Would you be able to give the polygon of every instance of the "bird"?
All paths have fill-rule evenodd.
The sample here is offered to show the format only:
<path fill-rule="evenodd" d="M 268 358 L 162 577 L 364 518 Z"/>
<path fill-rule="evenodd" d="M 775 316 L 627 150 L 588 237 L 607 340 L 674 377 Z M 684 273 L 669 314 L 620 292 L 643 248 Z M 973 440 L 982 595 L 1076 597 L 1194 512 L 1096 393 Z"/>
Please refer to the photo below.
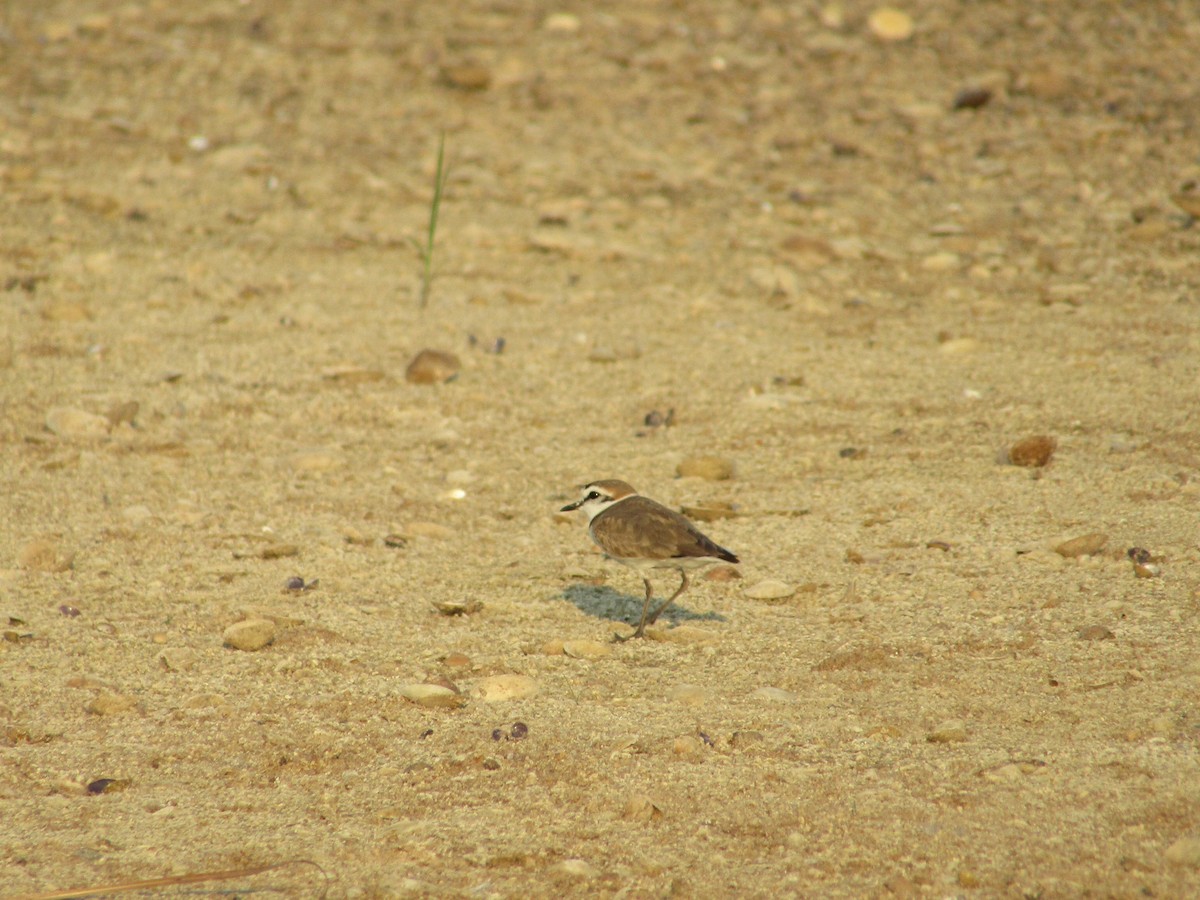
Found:
<path fill-rule="evenodd" d="M 580 499 L 561 508 L 561 512 L 580 510 L 587 514 L 589 535 L 609 558 L 626 565 L 642 574 L 645 587 L 645 599 L 640 620 L 634 633 L 626 637 L 613 636 L 619 642 L 644 636 L 646 625 L 654 623 L 660 614 L 689 587 L 689 572 L 719 562 L 740 563 L 738 557 L 703 534 L 684 516 L 649 498 L 641 495 L 627 482 L 617 479 L 602 479 L 582 486 Z M 676 569 L 683 577 L 678 589 L 651 613 L 652 587 L 648 574 L 651 569 Z"/>

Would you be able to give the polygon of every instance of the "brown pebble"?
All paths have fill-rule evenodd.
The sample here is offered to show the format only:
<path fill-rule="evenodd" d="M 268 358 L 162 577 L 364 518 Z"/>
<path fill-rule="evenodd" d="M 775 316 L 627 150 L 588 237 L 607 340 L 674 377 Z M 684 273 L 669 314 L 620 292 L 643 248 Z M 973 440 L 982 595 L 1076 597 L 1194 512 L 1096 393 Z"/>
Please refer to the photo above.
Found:
<path fill-rule="evenodd" d="M 1008 453 L 1009 462 L 1014 465 L 1025 467 L 1043 467 L 1049 463 L 1057 447 L 1057 441 L 1054 437 L 1046 435 L 1034 435 L 1023 439 L 1013 444 Z"/>
<path fill-rule="evenodd" d="M 1101 625 L 1090 625 L 1082 628 L 1078 631 L 1077 636 L 1080 640 L 1092 641 L 1111 640 L 1115 639 L 1115 635 L 1108 627 Z"/>
<path fill-rule="evenodd" d="M 272 620 L 264 618 L 250 618 L 234 624 L 225 629 L 223 636 L 223 642 L 226 646 L 239 650 L 252 652 L 262 649 L 274 641 L 276 632 L 276 625 Z"/>
<path fill-rule="evenodd" d="M 451 87 L 467 91 L 480 91 L 489 87 L 492 81 L 492 73 L 487 67 L 473 62 L 444 66 L 441 70 L 441 79 L 444 84 Z"/>
<path fill-rule="evenodd" d="M 95 715 L 113 715 L 123 713 L 135 708 L 136 703 L 132 698 L 113 692 L 103 691 L 85 705 L 85 710 Z"/>
<path fill-rule="evenodd" d="M 415 384 L 435 384 L 447 382 L 457 375 L 461 367 L 461 360 L 453 353 L 430 349 L 423 349 L 411 360 L 406 370 L 406 380 Z"/>
<path fill-rule="evenodd" d="M 1093 555 L 1101 551 L 1107 542 L 1107 535 L 1103 533 L 1090 533 L 1060 543 L 1054 549 L 1056 553 L 1065 558 L 1076 558 Z"/>
<path fill-rule="evenodd" d="M 975 86 L 962 89 L 956 94 L 952 105 L 954 110 L 969 109 L 977 109 L 986 105 L 992 98 L 992 91 L 987 88 Z"/>

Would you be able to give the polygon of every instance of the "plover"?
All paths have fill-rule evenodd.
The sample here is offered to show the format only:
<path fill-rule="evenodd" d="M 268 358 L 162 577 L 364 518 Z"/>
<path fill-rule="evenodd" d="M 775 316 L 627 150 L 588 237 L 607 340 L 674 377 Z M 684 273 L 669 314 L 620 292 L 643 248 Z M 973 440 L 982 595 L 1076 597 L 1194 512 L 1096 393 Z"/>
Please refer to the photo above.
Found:
<path fill-rule="evenodd" d="M 646 624 L 653 624 L 664 610 L 689 587 L 689 571 L 719 562 L 739 563 L 738 557 L 703 534 L 684 516 L 651 499 L 641 496 L 627 481 L 606 479 L 584 485 L 580 499 L 561 508 L 563 512 L 580 509 L 588 516 L 590 536 L 608 557 L 642 573 L 646 594 L 641 618 L 634 633 L 626 638 L 616 637 L 619 641 L 643 637 Z M 659 568 L 676 569 L 683 576 L 679 588 L 651 614 L 652 585 L 646 572 Z"/>

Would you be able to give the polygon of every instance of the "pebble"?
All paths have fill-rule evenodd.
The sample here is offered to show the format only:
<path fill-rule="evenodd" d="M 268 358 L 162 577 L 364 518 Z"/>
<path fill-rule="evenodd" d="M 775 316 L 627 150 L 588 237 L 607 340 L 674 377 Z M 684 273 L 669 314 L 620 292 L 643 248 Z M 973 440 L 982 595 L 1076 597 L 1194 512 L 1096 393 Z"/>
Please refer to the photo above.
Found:
<path fill-rule="evenodd" d="M 739 514 L 732 503 L 727 501 L 715 501 L 702 506 L 690 505 L 682 505 L 681 510 L 684 515 L 694 521 L 708 522 L 737 517 Z"/>
<path fill-rule="evenodd" d="M 488 67 L 474 63 L 463 63 L 461 64 L 444 66 L 441 70 L 441 79 L 447 86 L 467 91 L 483 91 L 492 84 L 492 72 Z"/>
<path fill-rule="evenodd" d="M 790 598 L 795 592 L 795 587 L 779 580 L 767 579 L 746 587 L 743 593 L 748 599 L 769 601 Z"/>
<path fill-rule="evenodd" d="M 126 712 L 135 708 L 136 702 L 130 697 L 115 692 L 103 691 L 86 704 L 85 711 L 97 715 L 113 715 Z"/>
<path fill-rule="evenodd" d="M 926 740 L 931 743 L 949 743 L 967 741 L 967 730 L 964 722 L 960 720 L 947 720 L 926 736 Z"/>
<path fill-rule="evenodd" d="M 1008 453 L 1008 461 L 1013 465 L 1032 468 L 1045 466 L 1049 463 L 1057 447 L 1057 440 L 1053 436 L 1045 435 L 1034 435 L 1019 440 L 1010 447 Z"/>
<path fill-rule="evenodd" d="M 418 705 L 429 708 L 457 708 L 463 706 L 466 701 L 462 695 L 452 688 L 441 684 L 419 683 L 411 683 L 400 686 L 399 692 L 402 697 Z"/>
<path fill-rule="evenodd" d="M 17 561 L 19 567 L 26 570 L 57 573 L 69 570 L 73 566 L 74 552 L 63 552 L 56 543 L 48 539 L 37 539 L 27 544 L 18 552 Z"/>
<path fill-rule="evenodd" d="M 570 13 L 560 12 L 549 14 L 543 21 L 543 29 L 549 32 L 560 33 L 574 33 L 579 31 L 581 27 L 581 21 L 579 16 Z"/>
<path fill-rule="evenodd" d="M 596 660 L 612 655 L 612 644 L 594 640 L 580 639 L 565 641 L 562 646 L 562 652 L 569 657 L 587 660 Z"/>
<path fill-rule="evenodd" d="M 556 875 L 581 880 L 590 880 L 596 878 L 599 873 L 591 864 L 581 859 L 567 859 L 553 866 L 550 871 Z"/>
<path fill-rule="evenodd" d="M 714 567 L 703 576 L 705 580 L 716 582 L 726 582 L 740 580 L 742 577 L 741 573 L 731 565 L 723 565 Z"/>
<path fill-rule="evenodd" d="M 679 463 L 676 470 L 678 477 L 697 477 L 708 480 L 718 481 L 732 478 L 734 473 L 734 465 L 732 461 L 722 457 L 714 456 L 699 456 L 686 458 Z"/>
<path fill-rule="evenodd" d="M 1101 625 L 1091 625 L 1080 628 L 1077 634 L 1078 639 L 1088 641 L 1115 640 L 1115 635 L 1108 627 Z"/>
<path fill-rule="evenodd" d="M 643 794 L 634 794 L 627 801 L 622 813 L 622 818 L 632 821 L 641 822 L 646 822 L 664 818 L 663 806 L 647 795 Z"/>
<path fill-rule="evenodd" d="M 1055 552 L 1061 556 L 1070 559 L 1093 555 L 1101 551 L 1107 543 L 1107 534 L 1097 532 L 1076 537 L 1063 542 L 1054 547 Z"/>
<path fill-rule="evenodd" d="M 921 266 L 924 270 L 934 272 L 944 272 L 956 269 L 961 266 L 962 260 L 958 254 L 947 251 L 941 251 L 925 257 L 922 261 Z"/>
<path fill-rule="evenodd" d="M 973 338 L 966 337 L 948 339 L 939 344 L 938 349 L 941 354 L 948 356 L 958 356 L 971 354 L 977 352 L 981 345 L 979 341 Z"/>
<path fill-rule="evenodd" d="M 1195 868 L 1200 868 L 1200 838 L 1194 837 L 1185 837 L 1177 840 L 1166 850 L 1164 855 L 1167 862 L 1173 865 Z"/>
<path fill-rule="evenodd" d="M 914 24 L 910 15 L 903 11 L 892 7 L 879 7 L 868 17 L 868 26 L 871 32 L 882 41 L 897 42 L 908 40 L 914 32 Z"/>
<path fill-rule="evenodd" d="M 798 695 L 793 692 L 775 687 L 765 686 L 754 690 L 751 694 L 752 698 L 764 700 L 771 702 L 784 703 L 790 703 L 794 702 L 798 699 Z"/>
<path fill-rule="evenodd" d="M 434 384 L 446 382 L 457 376 L 461 367 L 461 361 L 455 354 L 439 350 L 425 349 L 417 354 L 408 365 L 405 375 L 407 381 L 416 384 Z"/>
<path fill-rule="evenodd" d="M 108 435 L 111 427 L 109 420 L 105 417 L 74 408 L 64 407 L 55 407 L 48 412 L 45 421 L 47 429 L 62 438 L 94 439 Z"/>
<path fill-rule="evenodd" d="M 538 692 L 538 683 L 532 677 L 518 674 L 503 674 L 485 678 L 475 684 L 471 692 L 484 702 L 500 702 L 523 699 L 533 696 Z"/>
<path fill-rule="evenodd" d="M 227 646 L 238 650 L 249 651 L 256 651 L 265 647 L 274 641 L 276 633 L 276 626 L 274 622 L 265 618 L 252 618 L 230 625 L 223 633 L 223 643 Z"/>

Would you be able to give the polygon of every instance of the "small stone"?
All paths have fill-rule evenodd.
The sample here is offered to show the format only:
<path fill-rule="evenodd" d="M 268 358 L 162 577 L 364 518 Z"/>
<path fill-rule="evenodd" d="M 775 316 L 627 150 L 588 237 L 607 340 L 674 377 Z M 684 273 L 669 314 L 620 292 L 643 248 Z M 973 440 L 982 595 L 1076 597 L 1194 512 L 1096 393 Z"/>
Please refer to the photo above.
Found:
<path fill-rule="evenodd" d="M 947 356 L 963 356 L 975 353 L 979 350 L 981 345 L 979 341 L 973 338 L 967 337 L 961 337 L 959 338 L 951 338 L 941 342 L 938 347 L 940 353 Z"/>
<path fill-rule="evenodd" d="M 622 818 L 630 821 L 641 822 L 647 822 L 664 818 L 663 806 L 647 795 L 641 794 L 635 794 L 627 801 L 622 813 Z"/>
<path fill-rule="evenodd" d="M 562 646 L 562 652 L 569 657 L 587 660 L 596 660 L 612 655 L 612 644 L 593 640 L 580 639 L 565 641 Z"/>
<path fill-rule="evenodd" d="M 578 16 L 570 13 L 561 12 L 548 15 L 543 21 L 543 29 L 549 32 L 566 34 L 578 32 L 581 26 L 581 21 Z"/>
<path fill-rule="evenodd" d="M 500 702 L 524 699 L 535 695 L 538 691 L 538 684 L 532 677 L 518 674 L 503 674 L 485 678 L 475 684 L 471 692 L 484 702 Z"/>
<path fill-rule="evenodd" d="M 971 86 L 961 89 L 956 95 L 952 104 L 953 110 L 972 109 L 978 109 L 983 107 L 992 99 L 993 93 L 989 88 L 978 86 Z"/>
<path fill-rule="evenodd" d="M 764 700 L 771 702 L 782 703 L 790 703 L 795 702 L 798 698 L 797 694 L 777 687 L 764 686 L 754 690 L 751 694 L 752 698 Z"/>
<path fill-rule="evenodd" d="M 1013 444 L 1008 451 L 1008 459 L 1011 464 L 1024 467 L 1043 467 L 1049 463 L 1057 447 L 1057 440 L 1053 436 L 1043 435 L 1034 435 L 1020 440 Z"/>
<path fill-rule="evenodd" d="M 914 32 L 914 24 L 910 15 L 893 7 L 882 7 L 875 10 L 868 18 L 868 27 L 875 36 L 881 40 L 891 42 L 896 42 L 908 40 Z"/>
<path fill-rule="evenodd" d="M 227 627 L 223 633 L 223 643 L 230 648 L 245 651 L 256 651 L 265 647 L 274 641 L 276 632 L 276 625 L 272 620 L 264 618 L 250 618 Z"/>
<path fill-rule="evenodd" d="M 444 616 L 461 616 L 473 614 L 481 610 L 484 604 L 475 599 L 454 599 L 438 601 L 433 604 L 435 610 Z"/>
<path fill-rule="evenodd" d="M 1194 837 L 1185 837 L 1177 840 L 1166 850 L 1164 856 L 1167 862 L 1173 865 L 1195 868 L 1200 868 L 1200 838 Z"/>
<path fill-rule="evenodd" d="M 1133 561 L 1133 568 L 1136 577 L 1143 579 L 1155 578 L 1161 575 L 1161 567 L 1153 563 Z"/>
<path fill-rule="evenodd" d="M 746 587 L 743 593 L 748 599 L 768 601 L 785 599 L 791 597 L 795 592 L 795 588 L 787 583 L 778 580 L 768 579 Z"/>
<path fill-rule="evenodd" d="M 960 720 L 948 720 L 926 736 L 926 740 L 931 743 L 949 743 L 967 741 L 967 730 L 964 722 Z"/>
<path fill-rule="evenodd" d="M 97 715 L 113 715 L 130 711 L 136 707 L 136 701 L 129 697 L 115 692 L 103 691 L 85 705 L 85 711 Z"/>
<path fill-rule="evenodd" d="M 718 481 L 732 479 L 734 472 L 734 466 L 731 460 L 715 456 L 688 457 L 679 463 L 676 470 L 679 477 L 697 477 L 708 480 Z"/>
<path fill-rule="evenodd" d="M 933 272 L 944 272 L 956 269 L 961 266 L 962 260 L 958 254 L 947 251 L 942 251 L 923 258 L 921 265 L 922 269 Z"/>
<path fill-rule="evenodd" d="M 441 70 L 441 80 L 446 85 L 463 91 L 481 91 L 487 89 L 492 83 L 492 71 L 484 65 L 473 63 L 463 63 L 444 66 Z"/>
<path fill-rule="evenodd" d="M 452 353 L 438 350 L 424 349 L 417 354 L 408 365 L 405 376 L 407 381 L 416 384 L 435 384 L 447 382 L 457 376 L 461 367 L 461 363 L 458 357 Z"/>
<path fill-rule="evenodd" d="M 694 521 L 707 522 L 737 517 L 739 514 L 732 503 L 725 501 L 715 501 L 701 506 L 691 505 L 683 505 L 680 510 L 685 516 Z"/>
<path fill-rule="evenodd" d="M 403 684 L 398 691 L 402 697 L 418 705 L 429 708 L 458 708 L 465 704 L 466 700 L 461 694 L 450 687 L 442 684 L 419 683 Z"/>
<path fill-rule="evenodd" d="M 60 437 L 68 439 L 96 439 L 108 435 L 111 427 L 109 420 L 105 417 L 74 408 L 57 407 L 50 410 L 47 414 L 45 422 L 47 429 Z"/>
<path fill-rule="evenodd" d="M 703 576 L 705 580 L 716 582 L 728 582 L 742 579 L 741 573 L 731 565 L 721 565 L 711 569 Z"/>
<path fill-rule="evenodd" d="M 1061 556 L 1070 559 L 1093 555 L 1101 551 L 1107 543 L 1107 535 L 1103 533 L 1090 533 L 1063 542 L 1054 547 L 1055 552 Z"/>
<path fill-rule="evenodd" d="M 74 559 L 74 552 L 64 552 L 54 541 L 47 539 L 37 539 L 27 544 L 18 552 L 17 563 L 20 568 L 35 571 L 56 573 L 66 571 L 72 567 Z"/>
<path fill-rule="evenodd" d="M 1091 641 L 1114 640 L 1116 635 L 1106 626 L 1096 624 L 1080 628 L 1077 634 L 1078 639 L 1086 641 Z"/>
<path fill-rule="evenodd" d="M 589 863 L 581 859 L 568 859 L 557 864 L 551 868 L 551 872 L 557 876 L 580 880 L 591 880 L 597 877 L 598 871 Z"/>

